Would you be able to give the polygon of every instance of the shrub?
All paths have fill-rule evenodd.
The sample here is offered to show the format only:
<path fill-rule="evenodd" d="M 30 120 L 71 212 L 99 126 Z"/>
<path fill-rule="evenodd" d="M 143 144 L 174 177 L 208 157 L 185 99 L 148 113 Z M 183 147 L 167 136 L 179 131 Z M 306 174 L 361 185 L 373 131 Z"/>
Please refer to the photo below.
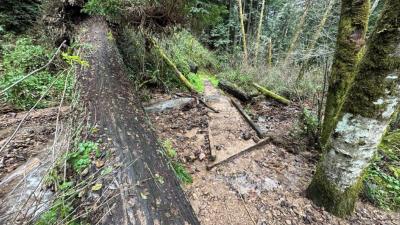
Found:
<path fill-rule="evenodd" d="M 400 168 L 399 164 L 400 160 L 400 130 L 397 130 L 386 135 L 380 144 L 378 153 L 374 161 L 367 170 L 364 185 L 364 196 L 373 203 L 379 207 L 392 210 L 399 211 L 400 209 Z"/>
<path fill-rule="evenodd" d="M 50 57 L 50 51 L 39 45 L 34 44 L 32 39 L 28 38 L 21 38 L 16 41 L 15 45 L 6 45 L 3 50 L 3 76 L 0 77 L 0 89 L 5 89 L 32 71 L 46 64 Z M 19 109 L 24 109 L 32 107 L 40 96 L 48 89 L 49 84 L 55 82 L 51 91 L 46 94 L 43 101 L 37 106 L 38 108 L 45 107 L 53 100 L 57 98 L 58 94 L 64 89 L 64 80 L 62 79 L 55 80 L 56 77 L 48 68 L 35 74 L 26 79 L 7 91 L 4 95 L 5 100 Z M 71 83 L 71 79 L 69 79 L 69 83 Z"/>

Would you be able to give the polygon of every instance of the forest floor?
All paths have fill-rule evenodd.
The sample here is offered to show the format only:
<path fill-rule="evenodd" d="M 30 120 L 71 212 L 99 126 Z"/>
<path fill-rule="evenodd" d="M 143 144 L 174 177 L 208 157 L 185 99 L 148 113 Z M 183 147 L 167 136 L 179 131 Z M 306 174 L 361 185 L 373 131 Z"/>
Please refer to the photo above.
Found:
<path fill-rule="evenodd" d="M 242 149 L 259 141 L 255 133 L 243 118 L 237 116 L 232 110 L 233 106 L 226 103 L 229 98 L 207 84 L 204 95 L 210 99 L 220 98 L 219 103 L 215 104 L 211 101 L 210 105 L 221 111 L 216 113 L 194 101 L 179 108 L 160 112 L 148 113 L 158 136 L 163 141 L 169 140 L 177 152 L 179 160 L 184 163 L 193 177 L 193 184 L 184 185 L 184 189 L 201 223 L 206 225 L 225 224 L 362 224 L 398 224 L 400 217 L 398 213 L 384 211 L 360 200 L 353 215 L 345 219 L 337 218 L 314 204 L 306 198 L 305 191 L 312 178 L 318 159 L 318 153 L 309 147 L 303 148 L 308 144 L 305 137 L 297 136 L 291 136 L 300 140 L 289 141 L 293 145 L 288 149 L 269 143 L 259 147 L 252 151 L 216 166 L 210 170 L 206 169 L 207 165 L 214 164 L 212 151 L 217 151 L 216 155 L 224 157 L 225 152 L 237 153 Z M 284 106 L 271 100 L 261 99 L 245 107 L 245 111 L 250 112 L 254 121 L 265 131 L 280 136 L 288 137 L 291 130 L 298 126 L 299 117 L 301 110 L 299 104 L 294 103 L 289 106 Z M 159 102 L 179 97 L 154 91 L 150 105 Z M 213 143 L 223 140 L 225 144 L 221 146 L 213 146 L 210 142 L 210 138 Z M 218 104 L 231 109 L 218 109 Z M 224 120 L 215 126 L 216 120 Z M 288 142 L 285 146 L 291 146 Z"/>

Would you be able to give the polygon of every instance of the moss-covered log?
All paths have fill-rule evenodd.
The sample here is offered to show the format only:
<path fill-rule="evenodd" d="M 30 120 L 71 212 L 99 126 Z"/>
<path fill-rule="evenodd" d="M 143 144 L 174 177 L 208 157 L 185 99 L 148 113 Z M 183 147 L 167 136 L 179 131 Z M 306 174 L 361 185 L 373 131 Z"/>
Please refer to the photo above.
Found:
<path fill-rule="evenodd" d="M 346 94 L 354 79 L 357 69 L 357 67 L 362 57 L 365 43 L 365 39 L 368 23 L 370 5 L 368 0 L 342 0 L 341 12 L 339 24 L 335 55 L 330 79 L 325 112 L 325 116 L 322 129 L 321 138 L 321 143 L 324 148 L 328 139 L 337 122 L 338 116 L 345 99 Z"/>
<path fill-rule="evenodd" d="M 288 105 L 290 104 L 290 100 L 287 99 L 271 91 L 270 91 L 263 87 L 255 83 L 253 83 L 253 86 L 256 87 L 257 90 L 266 96 L 278 101 L 286 105 Z"/>
<path fill-rule="evenodd" d="M 346 99 L 333 135 L 319 166 L 311 184 L 308 189 L 308 196 L 318 204 L 323 205 L 326 209 L 339 216 L 345 216 L 352 212 L 360 190 L 363 174 L 374 155 L 383 136 L 390 123 L 391 118 L 395 116 L 398 109 L 400 97 L 400 21 L 400 0 L 388 0 L 385 4 L 382 14 L 368 42 L 367 50 L 359 66 L 359 71 Z"/>
<path fill-rule="evenodd" d="M 151 43 L 155 48 L 160 56 L 174 71 L 178 78 L 191 92 L 196 93 L 198 93 L 197 92 L 193 86 L 179 70 L 173 61 L 165 54 L 163 50 L 156 42 L 152 37 L 148 36 L 147 36 Z"/>

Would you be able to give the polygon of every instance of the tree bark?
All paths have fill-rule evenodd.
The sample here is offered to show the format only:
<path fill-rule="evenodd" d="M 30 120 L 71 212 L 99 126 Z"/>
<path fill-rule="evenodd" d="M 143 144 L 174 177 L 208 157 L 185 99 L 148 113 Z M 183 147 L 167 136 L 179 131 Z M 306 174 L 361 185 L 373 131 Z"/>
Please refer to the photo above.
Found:
<path fill-rule="evenodd" d="M 267 61 L 267 68 L 270 69 L 271 69 L 272 65 L 272 41 L 270 37 L 268 40 L 268 46 Z"/>
<path fill-rule="evenodd" d="M 324 148 L 335 125 L 349 88 L 353 81 L 357 70 L 357 67 L 364 52 L 365 38 L 368 24 L 369 10 L 369 0 L 342 0 L 342 6 L 337 39 L 336 48 L 328 90 L 327 99 L 321 136 L 321 146 Z"/>
<path fill-rule="evenodd" d="M 100 224 L 199 224 L 193 210 L 167 160 L 162 154 L 163 150 L 159 144 L 156 136 L 153 132 L 137 95 L 133 90 L 121 57 L 114 41 L 107 38 L 107 33 L 111 32 L 103 18 L 92 19 L 84 22 L 79 41 L 93 47 L 84 51 L 83 58 L 90 63 L 90 67 L 81 68 L 78 72 L 78 81 L 81 92 L 81 100 L 85 103 L 88 124 L 99 127 L 100 137 L 105 137 L 109 139 L 109 149 L 115 149 L 115 155 L 112 156 L 116 163 L 120 163 L 123 169 L 115 174 L 116 183 L 119 195 L 109 205 L 115 204 L 110 213 L 106 213 Z M 163 183 L 158 182 L 153 176 L 163 177 Z"/>
<path fill-rule="evenodd" d="M 362 176 L 370 161 L 373 157 L 382 138 L 391 121 L 398 111 L 400 96 L 400 72 L 400 0 L 388 0 L 385 4 L 382 14 L 368 42 L 367 50 L 360 64 L 356 78 L 343 107 L 339 121 L 331 138 L 332 142 L 328 146 L 326 153 L 322 158 L 312 182 L 308 189 L 308 196 L 318 204 L 323 206 L 329 211 L 339 216 L 346 216 L 352 212 L 362 185 Z"/>
<path fill-rule="evenodd" d="M 244 18 L 242 6 L 242 2 L 241 0 L 237 0 L 239 13 L 240 26 L 242 35 L 243 53 L 243 59 L 245 64 L 248 64 L 248 56 L 247 47 L 246 34 L 244 24 Z"/>

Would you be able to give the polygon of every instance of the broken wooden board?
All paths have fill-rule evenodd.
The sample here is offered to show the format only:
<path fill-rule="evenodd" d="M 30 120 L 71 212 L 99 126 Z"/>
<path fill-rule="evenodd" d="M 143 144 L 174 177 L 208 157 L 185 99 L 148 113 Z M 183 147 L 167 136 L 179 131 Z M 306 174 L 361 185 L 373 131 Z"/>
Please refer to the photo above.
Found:
<path fill-rule="evenodd" d="M 207 103 L 220 112 L 218 113 L 209 112 L 209 137 L 211 153 L 212 156 L 215 160 L 206 167 L 211 167 L 239 153 L 244 149 L 248 148 L 254 145 L 255 143 L 251 137 L 245 138 L 245 133 L 254 132 L 238 111 L 231 103 L 230 98 L 224 95 L 208 81 L 206 81 L 204 95 L 206 99 L 208 99 Z"/>

